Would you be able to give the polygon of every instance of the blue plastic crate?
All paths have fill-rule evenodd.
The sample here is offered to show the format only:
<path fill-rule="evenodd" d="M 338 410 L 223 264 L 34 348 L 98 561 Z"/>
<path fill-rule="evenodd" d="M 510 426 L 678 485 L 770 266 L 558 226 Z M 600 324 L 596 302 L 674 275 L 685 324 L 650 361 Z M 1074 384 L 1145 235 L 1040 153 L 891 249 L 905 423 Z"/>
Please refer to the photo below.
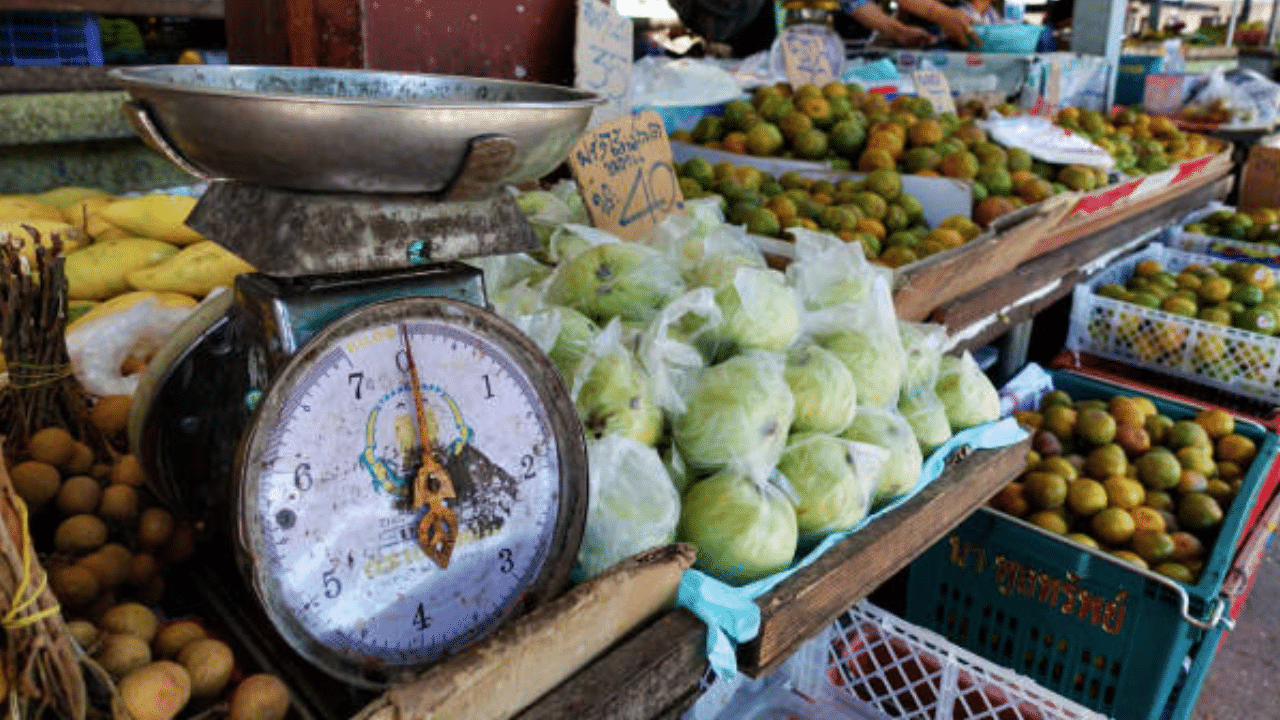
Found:
<path fill-rule="evenodd" d="M 1219 593 L 1243 530 L 1276 453 L 1277 436 L 1252 422 L 1237 421 L 1237 431 L 1255 441 L 1259 453 L 1225 515 L 1198 582 L 1189 587 L 985 507 L 911 564 L 906 619 L 944 635 L 958 645 L 1027 676 L 1051 690 L 1093 709 L 1124 720 L 1159 720 L 1179 682 L 1196 693 L 1224 623 L 1225 604 Z M 1141 394 L 1132 389 L 1057 370 L 1054 384 L 1077 400 Z M 1198 407 L 1153 397 L 1157 410 L 1175 420 L 1194 417 Z M 1194 658 L 1191 676 L 1184 674 L 1184 658 Z M 1175 701 L 1185 706 L 1195 699 L 1182 692 Z"/>
<path fill-rule="evenodd" d="M 87 14 L 16 13 L 0 13 L 0 65 L 16 66 L 103 66 L 101 38 L 98 26 L 94 16 Z"/>

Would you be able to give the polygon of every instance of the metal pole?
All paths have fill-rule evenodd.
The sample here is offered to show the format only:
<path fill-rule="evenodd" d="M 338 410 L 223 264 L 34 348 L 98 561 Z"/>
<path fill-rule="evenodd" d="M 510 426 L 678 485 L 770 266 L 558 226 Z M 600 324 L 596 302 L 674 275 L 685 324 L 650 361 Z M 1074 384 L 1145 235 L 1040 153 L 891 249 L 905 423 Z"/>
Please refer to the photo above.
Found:
<path fill-rule="evenodd" d="M 1151 0 L 1148 7 L 1149 14 L 1148 19 L 1148 23 L 1149 27 L 1156 31 L 1160 31 L 1160 17 L 1163 3 L 1162 0 Z"/>

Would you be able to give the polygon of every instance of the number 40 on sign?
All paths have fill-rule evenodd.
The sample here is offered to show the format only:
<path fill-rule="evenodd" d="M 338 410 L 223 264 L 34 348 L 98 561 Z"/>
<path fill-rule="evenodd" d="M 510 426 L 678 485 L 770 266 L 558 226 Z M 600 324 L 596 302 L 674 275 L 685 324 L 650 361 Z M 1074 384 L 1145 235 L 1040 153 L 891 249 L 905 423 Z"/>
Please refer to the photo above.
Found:
<path fill-rule="evenodd" d="M 618 118 L 591 128 L 576 143 L 569 157 L 569 162 L 594 225 L 628 239 L 637 239 L 672 212 L 683 210 L 684 204 L 671 156 L 670 146 L 661 118 L 652 110 L 639 115 Z"/>

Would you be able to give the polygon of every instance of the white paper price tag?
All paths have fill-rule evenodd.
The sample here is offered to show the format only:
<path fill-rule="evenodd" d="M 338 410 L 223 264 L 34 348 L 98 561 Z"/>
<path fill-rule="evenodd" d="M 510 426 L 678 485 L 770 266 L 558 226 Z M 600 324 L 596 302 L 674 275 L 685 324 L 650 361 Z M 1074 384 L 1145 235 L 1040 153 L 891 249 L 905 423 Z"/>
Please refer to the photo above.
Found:
<path fill-rule="evenodd" d="M 608 101 L 595 109 L 590 122 L 591 126 L 631 113 L 631 85 L 633 42 L 632 20 L 618 14 L 613 8 L 599 0 L 579 0 L 574 53 L 576 87 L 597 93 Z"/>
<path fill-rule="evenodd" d="M 945 76 L 935 69 L 923 69 L 912 72 L 912 77 L 918 95 L 929 100 L 937 113 L 955 113 L 956 109 L 949 84 Z"/>

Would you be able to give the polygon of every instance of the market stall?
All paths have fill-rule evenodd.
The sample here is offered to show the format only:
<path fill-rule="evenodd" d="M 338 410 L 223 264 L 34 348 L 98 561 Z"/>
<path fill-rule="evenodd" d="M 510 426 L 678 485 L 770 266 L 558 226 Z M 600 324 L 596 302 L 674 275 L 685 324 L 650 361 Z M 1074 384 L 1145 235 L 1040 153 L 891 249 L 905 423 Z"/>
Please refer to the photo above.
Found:
<path fill-rule="evenodd" d="M 820 14 L 800 14 L 755 62 L 648 65 L 642 103 L 632 100 L 630 22 L 602 3 L 530 5 L 537 32 L 508 52 L 520 69 L 498 67 L 497 31 L 515 18 L 433 30 L 447 54 L 413 56 L 404 7 L 360 11 L 293 2 L 285 14 L 340 33 L 310 35 L 296 21 L 230 36 L 233 53 L 302 67 L 185 64 L 21 77 L 0 104 L 24 108 L 33 132 L 13 124 L 0 142 L 34 145 L 30 167 L 57 168 L 0 186 L 4 455 L 0 470 L 0 598 L 6 606 L 4 681 L 19 716 L 260 720 L 354 718 L 746 718 L 770 710 L 792 717 L 1189 718 L 1205 675 L 1247 595 L 1275 515 L 1280 308 L 1275 247 L 1280 200 L 1259 183 L 1244 208 L 1226 207 L 1239 168 L 1223 129 L 1104 103 L 1114 81 L 1106 56 L 900 52 L 849 58 Z M 131 175 L 68 173 L 88 147 L 65 142 L 118 143 Z M 246 5 L 193 3 L 184 11 L 247 26 Z M 577 46 L 550 50 L 543 35 L 573 25 Z M 449 74 L 319 67 L 360 64 Z M 87 82 L 92 92 L 30 96 Z M 1130 661 L 1159 641 L 1158 663 Z M 703 86 L 726 98 L 684 98 Z M 999 356 L 985 373 L 975 356 Z"/>

